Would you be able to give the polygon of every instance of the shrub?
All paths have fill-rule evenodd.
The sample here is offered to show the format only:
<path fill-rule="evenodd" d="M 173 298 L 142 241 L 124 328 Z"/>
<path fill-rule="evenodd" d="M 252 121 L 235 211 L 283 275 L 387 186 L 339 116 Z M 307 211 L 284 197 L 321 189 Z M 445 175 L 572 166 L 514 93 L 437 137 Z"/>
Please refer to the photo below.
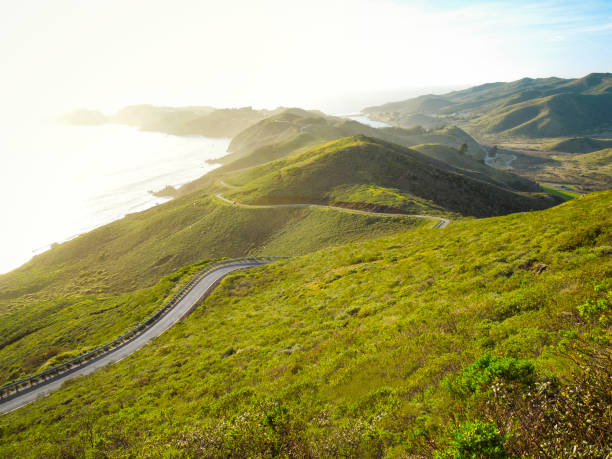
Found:
<path fill-rule="evenodd" d="M 601 284 L 594 287 L 595 292 L 599 294 L 599 298 L 594 299 L 596 300 L 589 299 L 581 305 L 576 308 L 583 319 L 589 320 L 593 319 L 595 315 L 600 315 L 599 320 L 601 323 L 604 319 L 604 314 L 610 310 L 610 296 L 607 291 L 610 286 L 607 284 Z"/>
<path fill-rule="evenodd" d="M 451 391 L 463 398 L 468 396 L 474 393 L 488 390 L 492 382 L 496 380 L 502 380 L 526 385 L 533 384 L 535 375 L 535 368 L 532 363 L 526 360 L 512 358 L 508 357 L 504 358 L 499 358 L 488 354 L 484 354 L 471 365 L 464 369 L 461 376 L 448 384 Z"/>
<path fill-rule="evenodd" d="M 471 458 L 503 459 L 509 457 L 504 446 L 506 439 L 494 424 L 480 421 L 478 421 L 461 424 L 458 429 L 454 432 L 450 447 L 445 450 L 437 452 L 434 457 L 439 458 L 454 458 L 458 459 Z"/>
<path fill-rule="evenodd" d="M 596 322 L 596 328 L 588 328 L 581 333 L 567 333 L 557 349 L 557 354 L 573 364 L 570 376 L 563 380 L 546 378 L 517 390 L 516 384 L 503 379 L 496 382 L 487 397 L 476 397 L 472 405 L 472 415 L 491 420 L 514 439 L 506 446 L 511 454 L 523 457 L 571 457 L 575 458 L 608 457 L 612 454 L 612 390 L 610 384 L 612 377 L 612 345 L 609 338 L 610 334 L 609 325 L 608 315 L 610 310 L 606 285 L 598 285 L 595 289 L 600 298 L 589 300 L 577 308 L 580 316 L 588 322 Z M 464 374 L 461 381 L 469 383 L 471 376 L 484 366 L 488 369 L 492 365 L 484 365 L 487 361 L 481 358 L 480 365 L 474 364 Z M 509 371 L 521 379 L 528 375 L 520 376 L 522 372 Z"/>

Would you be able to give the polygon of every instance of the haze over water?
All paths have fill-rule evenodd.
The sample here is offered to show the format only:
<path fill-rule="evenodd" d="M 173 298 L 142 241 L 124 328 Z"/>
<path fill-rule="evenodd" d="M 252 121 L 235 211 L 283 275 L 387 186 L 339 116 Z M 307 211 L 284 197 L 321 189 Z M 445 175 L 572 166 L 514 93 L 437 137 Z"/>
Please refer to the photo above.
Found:
<path fill-rule="evenodd" d="M 0 154 L 2 158 L 2 179 L 0 183 L 0 207 L 3 211 L 0 244 L 0 273 L 8 272 L 29 260 L 34 254 L 46 250 L 52 243 L 65 241 L 77 235 L 118 219 L 129 213 L 141 211 L 170 199 L 153 196 L 148 190 L 158 191 L 168 185 L 179 186 L 203 175 L 217 166 L 206 164 L 206 159 L 213 159 L 226 155 L 229 139 L 211 139 L 199 136 L 181 137 L 143 131 L 126 126 L 110 125 L 87 127 L 62 125 L 49 122 L 30 126 L 26 129 L 4 126 L 0 135 Z"/>

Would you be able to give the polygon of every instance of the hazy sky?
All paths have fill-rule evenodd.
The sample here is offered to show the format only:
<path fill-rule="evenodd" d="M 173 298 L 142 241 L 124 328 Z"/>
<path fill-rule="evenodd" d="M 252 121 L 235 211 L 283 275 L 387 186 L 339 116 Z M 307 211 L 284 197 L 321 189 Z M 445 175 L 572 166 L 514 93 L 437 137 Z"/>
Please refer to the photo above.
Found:
<path fill-rule="evenodd" d="M 577 77 L 592 72 L 612 71 L 612 1 L 507 1 L 291 0 L 165 0 L 80 0 L 0 1 L 1 110 L 13 112 L 59 112 L 82 106 L 110 110 L 132 103 L 232 106 L 321 105 L 326 99 L 419 87 L 460 86 L 541 76 Z"/>

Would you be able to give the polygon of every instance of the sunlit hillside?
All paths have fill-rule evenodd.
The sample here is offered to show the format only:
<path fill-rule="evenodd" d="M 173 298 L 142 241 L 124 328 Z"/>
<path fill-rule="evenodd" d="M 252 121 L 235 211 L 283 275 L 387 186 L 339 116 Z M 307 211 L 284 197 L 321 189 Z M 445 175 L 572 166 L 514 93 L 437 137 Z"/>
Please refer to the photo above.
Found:
<path fill-rule="evenodd" d="M 118 364 L 70 384 L 41 401 L 1 418 L 0 450 L 4 456 L 119 455 L 146 452 L 154 456 L 169 453 L 205 457 L 237 455 L 309 457 L 348 456 L 431 456 L 435 449 L 453 454 L 453 432 L 469 429 L 477 420 L 508 455 L 539 454 L 538 444 L 545 443 L 545 451 L 554 458 L 566 454 L 577 439 L 588 439 L 596 456 L 610 446 L 593 439 L 610 427 L 608 389 L 601 400 L 589 398 L 602 388 L 604 374 L 595 369 L 583 384 L 572 372 L 585 362 L 580 354 L 567 353 L 573 337 L 587 338 L 593 333 L 609 338 L 610 237 L 611 194 L 607 192 L 594 194 L 545 211 L 455 223 L 443 230 L 419 229 L 394 236 L 332 248 L 231 276 L 189 319 L 167 332 L 155 343 Z M 573 396 L 547 391 L 548 414 L 531 411 L 529 417 L 520 414 L 525 407 L 493 394 L 492 387 L 525 397 L 542 411 L 541 384 L 566 384 Z M 587 414 L 598 430 L 592 433 L 581 423 L 573 423 Z M 584 404 L 569 416 L 564 407 L 577 400 Z M 541 415 L 544 422 L 536 432 L 531 424 Z M 555 423 L 565 426 L 561 432 L 553 429 Z M 598 352 L 610 352 L 608 343 Z"/>
<path fill-rule="evenodd" d="M 612 2 L 605 0 L 526 1 L 316 0 L 38 1 L 0 3 L 0 210 L 0 459 L 254 458 L 475 459 L 612 459 Z"/>

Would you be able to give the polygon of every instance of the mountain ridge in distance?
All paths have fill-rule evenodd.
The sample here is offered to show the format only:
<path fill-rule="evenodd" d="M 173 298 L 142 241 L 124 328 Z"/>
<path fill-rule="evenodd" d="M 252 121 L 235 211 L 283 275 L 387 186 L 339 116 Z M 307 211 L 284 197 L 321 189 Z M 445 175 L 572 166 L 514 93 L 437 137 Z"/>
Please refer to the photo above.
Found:
<path fill-rule="evenodd" d="M 578 79 L 545 78 L 525 78 L 507 83 L 489 83 L 463 90 L 440 95 L 426 95 L 411 99 L 366 108 L 362 111 L 377 119 L 396 125 L 410 127 L 404 123 L 417 114 L 439 117 L 440 122 L 455 123 L 472 131 L 493 135 L 518 136 L 532 138 L 545 138 L 596 133 L 612 129 L 612 73 L 593 73 Z"/>

